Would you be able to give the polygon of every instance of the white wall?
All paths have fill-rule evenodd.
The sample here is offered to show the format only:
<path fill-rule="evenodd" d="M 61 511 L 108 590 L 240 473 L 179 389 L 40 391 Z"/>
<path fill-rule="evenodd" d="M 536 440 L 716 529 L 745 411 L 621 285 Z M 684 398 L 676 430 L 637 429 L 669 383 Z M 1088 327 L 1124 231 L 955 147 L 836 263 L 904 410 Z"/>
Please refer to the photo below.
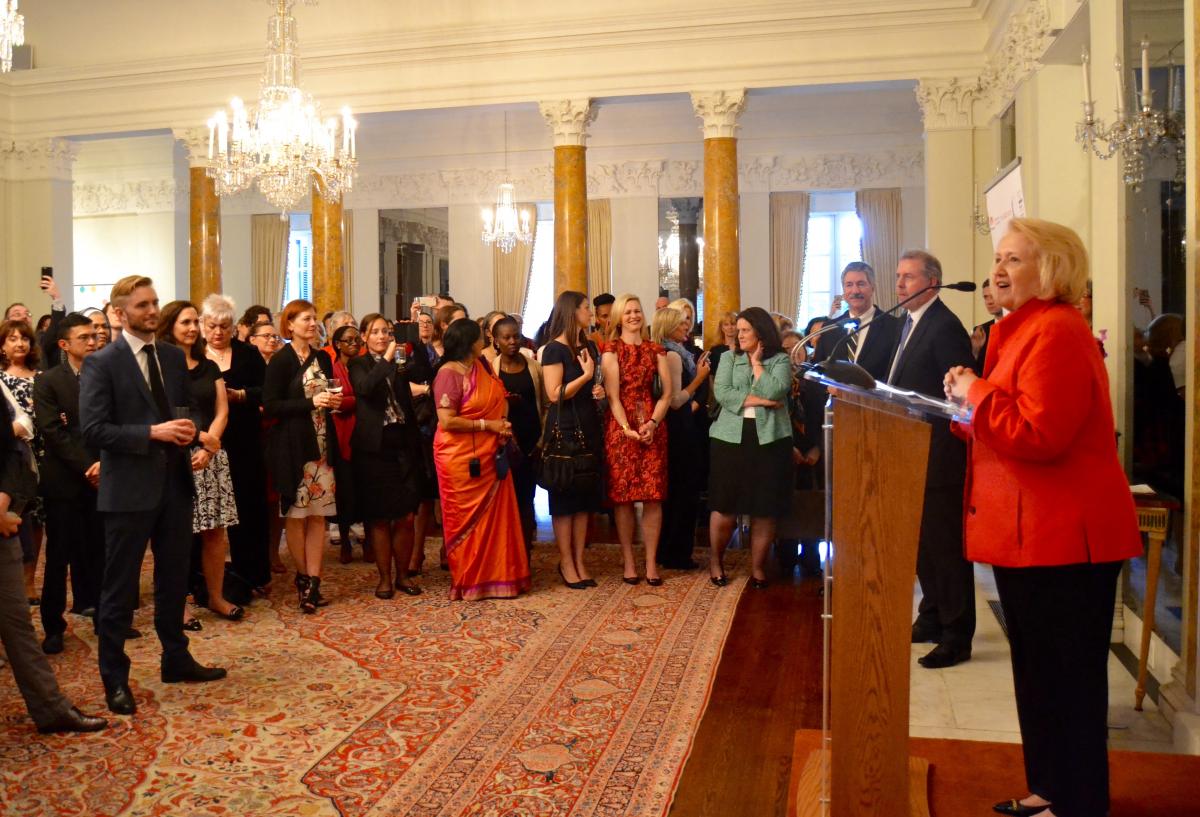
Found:
<path fill-rule="evenodd" d="M 492 248 L 481 241 L 481 224 L 479 207 L 473 204 L 449 206 L 449 249 L 450 293 L 459 302 L 467 306 L 472 317 L 481 316 L 494 308 L 494 298 Z"/>
<path fill-rule="evenodd" d="M 126 275 L 144 275 L 153 279 L 161 304 L 188 296 L 188 291 L 177 292 L 175 273 L 176 259 L 175 215 L 171 212 L 74 218 L 75 294 L 70 308 L 77 309 L 98 305 L 107 300 L 111 285 Z M 79 286 L 97 285 L 98 289 L 79 292 Z"/>
<path fill-rule="evenodd" d="M 740 305 L 742 309 L 752 306 L 759 306 L 772 310 L 770 277 L 771 261 L 770 193 L 741 193 L 739 204 L 739 243 Z"/>
<path fill-rule="evenodd" d="M 251 217 L 247 215 L 221 215 L 221 244 L 222 286 L 224 293 L 234 300 L 239 316 L 248 307 L 254 304 L 251 264 Z M 266 304 L 274 314 L 278 304 Z"/>
<path fill-rule="evenodd" d="M 653 304 L 658 292 L 658 253 L 657 249 L 658 197 L 611 198 L 612 254 L 612 291 L 615 296 L 627 292 L 639 295 L 644 304 Z"/>

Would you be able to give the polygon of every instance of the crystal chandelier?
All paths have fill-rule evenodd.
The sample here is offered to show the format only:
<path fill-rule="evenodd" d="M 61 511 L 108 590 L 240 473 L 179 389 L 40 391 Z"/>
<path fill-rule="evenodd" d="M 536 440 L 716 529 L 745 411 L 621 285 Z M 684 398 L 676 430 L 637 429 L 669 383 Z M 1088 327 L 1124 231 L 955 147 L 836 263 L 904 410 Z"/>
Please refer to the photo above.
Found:
<path fill-rule="evenodd" d="M 319 105 L 300 89 L 300 71 L 295 20 L 289 12 L 296 0 L 268 0 L 277 8 L 268 25 L 268 46 L 257 108 L 248 110 L 240 98 L 230 100 L 231 116 L 221 109 L 208 122 L 210 132 L 207 175 L 215 179 L 217 195 L 226 196 L 256 185 L 267 201 L 286 212 L 308 195 L 314 177 L 322 182 L 324 195 L 335 201 L 351 189 L 357 165 L 355 140 L 357 124 L 348 108 L 343 108 L 340 118 L 321 119 Z"/>
<path fill-rule="evenodd" d="M 1167 106 L 1165 110 L 1155 110 L 1153 106 L 1154 93 L 1150 86 L 1149 40 L 1144 38 L 1141 43 L 1141 92 L 1134 92 L 1138 103 L 1133 111 L 1126 111 L 1125 75 L 1120 58 L 1113 63 L 1118 75 L 1118 86 L 1116 118 L 1110 127 L 1095 117 L 1095 104 L 1090 93 L 1089 56 L 1086 50 L 1082 54 L 1084 89 L 1084 120 L 1076 125 L 1076 141 L 1103 161 L 1119 153 L 1121 158 L 1123 183 L 1138 191 L 1145 180 L 1147 161 L 1161 155 L 1175 155 L 1175 184 L 1180 186 L 1185 176 L 1183 93 L 1183 74 L 1173 64 L 1169 65 Z"/>
<path fill-rule="evenodd" d="M 526 210 L 518 210 L 514 184 L 508 181 L 507 114 L 505 112 L 504 132 L 505 182 L 499 185 L 494 209 L 483 208 L 482 215 L 484 226 L 481 237 L 485 244 L 494 246 L 506 254 L 511 252 L 519 241 L 525 244 L 530 244 L 534 238 L 530 228 L 530 213 Z"/>
<path fill-rule="evenodd" d="M 13 50 L 14 46 L 20 46 L 24 44 L 24 17 L 18 11 L 18 0 L 3 0 L 2 13 L 0 17 L 0 72 L 6 73 L 11 71 Z"/>

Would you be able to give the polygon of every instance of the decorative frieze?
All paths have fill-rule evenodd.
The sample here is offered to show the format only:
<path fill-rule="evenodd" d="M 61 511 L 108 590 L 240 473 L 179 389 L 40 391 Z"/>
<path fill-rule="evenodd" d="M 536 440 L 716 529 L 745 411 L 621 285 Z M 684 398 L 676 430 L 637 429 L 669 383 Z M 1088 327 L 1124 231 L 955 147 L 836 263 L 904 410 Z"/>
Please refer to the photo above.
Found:
<path fill-rule="evenodd" d="M 73 163 L 78 153 L 78 144 L 61 138 L 32 139 L 0 143 L 0 172 L 5 180 L 20 181 L 45 180 L 71 181 Z"/>
<path fill-rule="evenodd" d="M 1043 55 L 1051 40 L 1049 12 L 1045 0 L 1028 0 L 1009 18 L 1000 48 L 992 55 L 979 79 L 979 93 L 984 115 L 990 116 L 1000 113 L 1014 97 L 1019 85 L 1040 67 L 1039 59 Z"/>
<path fill-rule="evenodd" d="M 177 184 L 172 179 L 153 179 L 124 182 L 96 183 L 75 183 L 73 187 L 73 213 L 75 217 L 86 216 L 153 213 L 185 210 L 189 207 L 188 188 Z"/>

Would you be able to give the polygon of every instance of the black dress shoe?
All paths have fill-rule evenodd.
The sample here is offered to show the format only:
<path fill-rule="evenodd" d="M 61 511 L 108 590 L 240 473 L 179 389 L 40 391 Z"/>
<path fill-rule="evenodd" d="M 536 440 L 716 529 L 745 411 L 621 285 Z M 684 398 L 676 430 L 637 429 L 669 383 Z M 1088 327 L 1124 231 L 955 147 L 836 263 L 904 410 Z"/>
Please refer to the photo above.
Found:
<path fill-rule="evenodd" d="M 115 714 L 122 715 L 133 715 L 136 711 L 136 705 L 131 691 L 127 684 L 122 684 L 106 691 L 106 703 L 109 710 Z"/>
<path fill-rule="evenodd" d="M 753 589 L 760 590 L 766 589 L 769 585 L 768 580 L 751 577 L 750 580 L 750 585 Z"/>
<path fill-rule="evenodd" d="M 409 596 L 417 596 L 422 594 L 423 590 L 419 586 L 408 584 L 396 584 L 396 589 Z"/>
<path fill-rule="evenodd" d="M 942 632 L 940 626 L 936 625 L 932 625 L 919 621 L 912 625 L 911 636 L 911 643 L 937 643 L 941 640 Z"/>
<path fill-rule="evenodd" d="M 946 644 L 939 644 L 924 656 L 918 659 L 918 663 L 925 668 L 934 669 L 950 667 L 969 660 L 971 656 L 971 648 L 956 648 Z"/>
<path fill-rule="evenodd" d="M 38 726 L 38 732 L 43 734 L 77 732 L 95 732 L 105 729 L 108 725 L 107 720 L 101 717 L 85 715 L 76 708 L 72 706 L 68 711 L 48 724 Z"/>
<path fill-rule="evenodd" d="M 658 587 L 663 585 L 664 581 L 661 577 L 647 577 L 646 581 L 648 585 L 654 587 Z"/>
<path fill-rule="evenodd" d="M 64 646 L 63 634 L 51 634 L 46 636 L 42 643 L 42 649 L 45 654 L 58 654 L 63 652 Z"/>
<path fill-rule="evenodd" d="M 390 588 L 380 589 L 377 588 L 374 592 L 375 597 L 382 600 L 391 600 L 395 596 L 395 591 Z"/>
<path fill-rule="evenodd" d="M 710 581 L 714 586 L 719 587 L 725 587 L 728 583 L 728 578 L 723 574 L 719 576 L 710 576 Z"/>
<path fill-rule="evenodd" d="M 96 608 L 93 606 L 89 606 L 78 610 L 71 610 L 72 613 L 85 617 L 94 619 L 96 614 Z"/>
<path fill-rule="evenodd" d="M 194 617 L 190 617 L 182 624 L 182 629 L 193 632 L 202 631 L 203 627 L 202 622 L 198 619 Z"/>
<path fill-rule="evenodd" d="M 590 588 L 594 588 L 598 586 L 596 580 L 593 578 L 589 578 L 587 579 L 583 579 L 581 580 L 584 585 Z"/>
<path fill-rule="evenodd" d="M 998 813 L 1008 815 L 1013 815 L 1013 817 L 1030 817 L 1041 813 L 1051 808 L 1051 804 L 1036 806 L 1030 806 L 1022 805 L 1016 798 L 998 803 L 993 806 L 993 810 Z"/>
<path fill-rule="evenodd" d="M 163 683 L 199 683 L 217 681 L 225 678 L 227 674 L 226 668 L 216 667 L 207 667 L 193 661 L 190 666 L 174 669 L 162 668 L 161 673 L 161 679 Z"/>
<path fill-rule="evenodd" d="M 126 640 L 131 640 L 138 639 L 142 637 L 142 633 L 136 628 L 130 627 L 125 636 Z"/>

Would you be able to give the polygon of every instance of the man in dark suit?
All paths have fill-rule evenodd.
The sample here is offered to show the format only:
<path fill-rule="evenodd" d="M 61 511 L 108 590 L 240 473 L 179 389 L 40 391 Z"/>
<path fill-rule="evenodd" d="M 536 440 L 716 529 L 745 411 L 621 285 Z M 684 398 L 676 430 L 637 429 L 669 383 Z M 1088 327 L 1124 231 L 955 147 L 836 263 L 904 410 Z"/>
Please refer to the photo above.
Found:
<path fill-rule="evenodd" d="M 934 419 L 932 431 L 919 544 L 917 572 L 923 595 L 912 631 L 912 642 L 937 642 L 937 646 L 918 661 L 927 668 L 948 667 L 969 659 L 975 627 L 973 566 L 963 557 L 963 496 L 966 462 L 965 444 L 951 433 L 948 420 Z M 889 384 L 939 398 L 943 395 L 943 377 L 954 366 L 974 366 L 970 338 L 962 324 L 938 296 L 934 289 L 908 303 L 888 377 Z M 929 253 L 913 249 L 902 254 L 896 273 L 896 292 L 900 301 L 942 281 L 941 263 Z"/>
<path fill-rule="evenodd" d="M 990 288 L 990 279 L 985 279 L 981 287 L 982 297 L 986 310 L 993 318 L 983 323 L 974 327 L 971 336 L 972 349 L 975 356 L 975 365 L 974 370 L 978 375 L 982 376 L 991 331 L 996 322 L 1003 316 L 1003 310 L 997 306 Z"/>
<path fill-rule="evenodd" d="M 161 678 L 164 683 L 216 680 L 225 677 L 225 669 L 202 666 L 192 657 L 182 628 L 192 532 L 193 485 L 188 448 L 197 438 L 197 429 L 190 419 L 172 419 L 178 408 L 191 408 L 184 353 L 172 344 L 154 344 L 159 318 L 158 299 L 150 278 L 130 275 L 114 284 L 110 300 L 124 329 L 120 338 L 85 360 L 81 378 L 80 397 L 84 444 L 100 451 L 101 473 L 97 507 L 105 516 L 106 564 L 98 614 L 99 666 L 110 711 L 130 715 L 137 709 L 128 682 L 130 661 L 124 650 L 147 540 L 154 552 L 155 629 L 162 645 Z"/>
<path fill-rule="evenodd" d="M 46 508 L 46 561 L 42 592 L 41 616 L 45 635 L 43 650 L 50 655 L 62 652 L 65 621 L 67 574 L 69 567 L 75 611 L 91 610 L 93 615 L 98 604 L 104 557 L 101 522 L 96 509 L 96 487 L 99 482 L 99 454 L 84 445 L 79 416 L 79 376 L 86 358 L 95 351 L 96 331 L 90 318 L 73 312 L 57 324 L 58 345 L 65 357 L 64 362 L 37 375 L 33 389 L 36 423 L 45 445 L 45 454 L 40 463 L 40 488 Z"/>

